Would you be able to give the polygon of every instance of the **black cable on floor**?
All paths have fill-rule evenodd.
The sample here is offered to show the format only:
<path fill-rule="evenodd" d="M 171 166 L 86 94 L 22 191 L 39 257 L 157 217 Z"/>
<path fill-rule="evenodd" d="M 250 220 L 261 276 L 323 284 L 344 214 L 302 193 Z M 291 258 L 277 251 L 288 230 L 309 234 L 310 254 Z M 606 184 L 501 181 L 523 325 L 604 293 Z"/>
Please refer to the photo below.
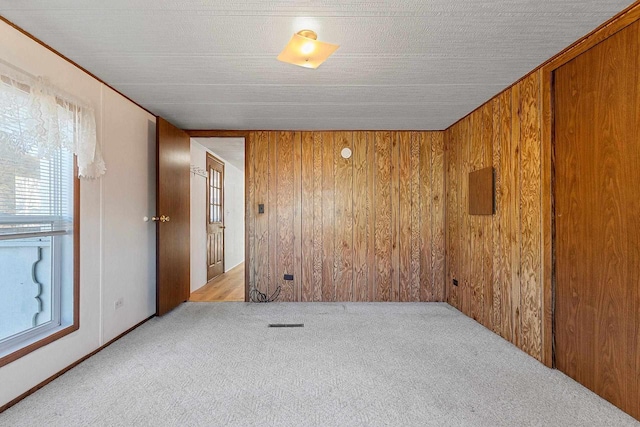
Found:
<path fill-rule="evenodd" d="M 249 298 L 251 302 L 261 303 L 265 303 L 272 302 L 276 301 L 279 296 L 281 290 L 281 286 L 278 286 L 277 288 L 269 298 L 267 294 L 260 292 L 256 287 L 252 288 L 249 292 Z"/>

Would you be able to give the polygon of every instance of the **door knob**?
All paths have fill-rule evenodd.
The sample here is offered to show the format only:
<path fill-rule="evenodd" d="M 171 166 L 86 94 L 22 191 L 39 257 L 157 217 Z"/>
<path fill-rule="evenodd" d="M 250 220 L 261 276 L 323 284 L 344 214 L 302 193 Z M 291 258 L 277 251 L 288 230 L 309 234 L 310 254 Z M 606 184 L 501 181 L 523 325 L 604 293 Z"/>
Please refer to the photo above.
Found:
<path fill-rule="evenodd" d="M 153 216 L 152 219 L 152 221 L 156 222 L 159 221 L 165 223 L 163 222 L 168 222 L 170 221 L 170 217 L 168 216 L 162 215 L 159 217 Z"/>

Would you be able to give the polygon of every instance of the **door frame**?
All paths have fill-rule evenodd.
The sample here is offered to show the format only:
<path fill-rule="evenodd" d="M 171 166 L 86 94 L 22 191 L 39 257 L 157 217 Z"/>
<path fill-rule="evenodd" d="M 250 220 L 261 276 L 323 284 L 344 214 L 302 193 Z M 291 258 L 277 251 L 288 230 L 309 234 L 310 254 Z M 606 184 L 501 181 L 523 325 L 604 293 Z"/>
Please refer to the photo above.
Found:
<path fill-rule="evenodd" d="M 244 203 L 245 207 L 244 213 L 245 225 L 244 230 L 245 252 L 245 286 L 244 296 L 245 302 L 249 302 L 249 282 L 251 263 L 251 256 L 249 248 L 249 236 L 248 209 L 251 207 L 248 205 L 249 185 L 249 158 L 248 154 L 250 149 L 250 135 L 251 131 L 247 130 L 218 130 L 214 129 L 194 130 L 185 129 L 184 131 L 192 138 L 244 138 L 245 162 L 245 169 L 244 173 L 245 185 Z"/>
<path fill-rule="evenodd" d="M 555 184 L 554 152 L 555 142 L 554 109 L 553 100 L 555 95 L 554 84 L 554 72 L 560 67 L 640 19 L 640 3 L 636 2 L 581 39 L 577 41 L 550 59 L 532 72 L 541 72 L 541 154 L 542 226 L 542 342 L 542 363 L 551 368 L 555 368 L 555 287 L 556 283 L 555 248 L 555 206 L 554 202 L 555 192 Z"/>

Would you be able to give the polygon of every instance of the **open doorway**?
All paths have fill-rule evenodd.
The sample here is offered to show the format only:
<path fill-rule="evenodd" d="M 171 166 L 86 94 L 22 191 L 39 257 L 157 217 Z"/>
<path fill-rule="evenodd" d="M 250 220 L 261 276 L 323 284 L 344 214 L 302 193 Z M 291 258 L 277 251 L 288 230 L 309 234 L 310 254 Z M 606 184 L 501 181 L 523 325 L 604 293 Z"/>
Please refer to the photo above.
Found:
<path fill-rule="evenodd" d="M 191 260 L 190 301 L 204 302 L 227 301 L 245 301 L 245 274 L 244 270 L 245 252 L 244 220 L 245 162 L 245 137 L 200 137 L 191 139 Z"/>

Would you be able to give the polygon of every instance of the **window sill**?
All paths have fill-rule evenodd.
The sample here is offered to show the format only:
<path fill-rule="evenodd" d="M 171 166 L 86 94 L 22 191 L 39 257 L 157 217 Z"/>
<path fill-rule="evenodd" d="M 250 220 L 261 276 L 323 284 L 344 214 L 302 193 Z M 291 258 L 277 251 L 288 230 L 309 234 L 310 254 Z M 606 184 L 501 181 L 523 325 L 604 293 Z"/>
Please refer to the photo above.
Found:
<path fill-rule="evenodd" d="M 74 324 L 60 327 L 51 331 L 46 335 L 38 340 L 0 358 L 0 368 L 32 352 L 57 340 L 79 329 L 78 322 Z"/>

